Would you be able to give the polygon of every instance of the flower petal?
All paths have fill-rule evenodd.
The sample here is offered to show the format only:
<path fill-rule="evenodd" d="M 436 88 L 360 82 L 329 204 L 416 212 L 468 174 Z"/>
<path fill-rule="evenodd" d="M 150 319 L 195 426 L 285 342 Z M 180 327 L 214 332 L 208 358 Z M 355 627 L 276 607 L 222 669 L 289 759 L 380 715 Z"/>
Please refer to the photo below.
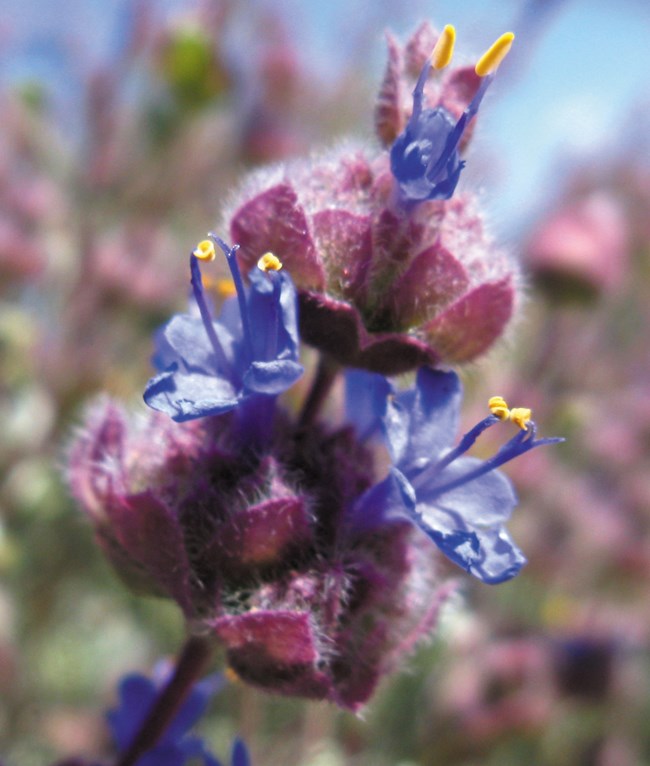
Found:
<path fill-rule="evenodd" d="M 245 391 L 265 395 L 277 395 L 288 389 L 302 376 L 304 369 L 301 364 L 288 360 L 275 360 L 267 362 L 252 362 L 245 375 L 243 383 Z"/>
<path fill-rule="evenodd" d="M 419 470 L 434 460 L 448 447 L 453 434 L 457 431 L 462 392 L 460 381 L 455 372 L 445 372 L 424 367 L 418 371 L 416 388 L 401 393 L 387 403 L 384 426 L 389 448 L 395 464 L 408 476 L 411 471 Z"/>
<path fill-rule="evenodd" d="M 289 274 L 283 271 L 267 276 L 259 268 L 253 268 L 249 275 L 251 286 L 247 301 L 255 360 L 268 362 L 279 358 L 297 361 L 299 354 L 299 344 L 296 290 Z"/>
<path fill-rule="evenodd" d="M 231 766 L 251 766 L 251 760 L 246 745 L 240 738 L 236 738 L 233 743 L 231 755 Z"/>
<path fill-rule="evenodd" d="M 170 416 L 178 423 L 205 416 L 221 414 L 235 408 L 240 400 L 240 396 L 229 379 L 214 372 L 210 374 L 194 373 L 182 374 L 175 367 L 151 379 L 148 383 L 144 393 L 144 399 L 147 405 Z"/>
<path fill-rule="evenodd" d="M 353 530 L 366 532 L 389 522 L 411 517 L 415 513 L 416 499 L 413 489 L 402 473 L 397 468 L 392 468 L 387 478 L 369 489 L 359 498 L 349 516 L 351 526 Z"/>
<path fill-rule="evenodd" d="M 148 711 L 156 696 L 156 689 L 154 683 L 148 678 L 140 674 L 134 673 L 123 677 L 119 685 L 119 706 L 108 711 L 106 718 L 113 738 L 119 750 L 124 751 L 131 742 Z"/>
<path fill-rule="evenodd" d="M 167 370 L 172 364 L 181 362 L 189 370 L 208 373 L 216 369 L 216 358 L 201 319 L 187 314 L 174 315 L 156 336 L 156 348 L 153 360 L 158 370 Z M 233 335 L 219 322 L 214 322 L 215 329 L 223 349 L 229 358 L 233 359 Z"/>
<path fill-rule="evenodd" d="M 450 560 L 471 574 L 487 584 L 497 584 L 515 577 L 526 562 L 524 555 L 516 545 L 504 527 L 498 526 L 487 529 L 467 526 L 461 514 L 446 510 L 444 516 L 441 512 L 435 514 L 435 526 L 431 526 L 424 513 L 414 513 L 412 519 L 433 541 Z"/>
<path fill-rule="evenodd" d="M 391 393 L 392 387 L 385 377 L 374 373 L 351 369 L 345 372 L 345 400 L 346 422 L 350 423 L 355 426 L 359 439 L 363 441 L 379 426 L 381 417 L 385 410 L 386 397 Z"/>
<path fill-rule="evenodd" d="M 461 514 L 467 526 L 486 528 L 503 523 L 509 519 L 513 510 L 517 503 L 517 498 L 512 484 L 505 475 L 497 471 L 492 471 L 441 494 L 437 493 L 436 486 L 461 479 L 463 475 L 483 464 L 481 459 L 470 457 L 461 457 L 449 465 L 429 484 L 425 483 L 418 487 L 418 508 L 430 521 L 434 525 L 433 519 L 438 509 L 454 511 Z"/>

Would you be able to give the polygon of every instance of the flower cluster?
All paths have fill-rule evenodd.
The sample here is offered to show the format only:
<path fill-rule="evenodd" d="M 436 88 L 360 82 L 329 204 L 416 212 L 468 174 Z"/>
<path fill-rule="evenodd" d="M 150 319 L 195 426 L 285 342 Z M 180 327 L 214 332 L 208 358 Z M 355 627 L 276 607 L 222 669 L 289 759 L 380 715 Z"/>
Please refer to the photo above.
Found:
<path fill-rule="evenodd" d="M 516 305 L 517 268 L 487 239 L 475 197 L 464 191 L 454 196 L 464 163 L 460 157 L 480 103 L 512 41 L 510 33 L 499 38 L 470 73 L 462 69 L 438 82 L 436 95 L 425 95 L 430 70 L 443 70 L 451 59 L 455 33 L 449 26 L 438 36 L 424 25 L 401 52 L 393 41 L 377 114 L 378 136 L 391 145 L 378 152 L 345 148 L 323 158 L 264 172 L 246 185 L 230 219 L 233 247 L 212 233 L 190 254 L 191 296 L 189 312 L 174 316 L 156 335 L 153 361 L 157 371 L 144 390 L 149 414 L 136 416 L 106 398 L 93 406 L 69 453 L 70 489 L 93 522 L 99 543 L 123 579 L 138 592 L 171 598 L 180 605 L 193 639 L 220 644 L 231 669 L 243 680 L 270 692 L 329 700 L 354 711 L 365 705 L 383 676 L 393 669 L 436 624 L 441 607 L 454 589 L 444 557 L 486 584 L 514 578 L 526 560 L 504 526 L 517 502 L 511 483 L 499 470 L 504 463 L 554 439 L 539 439 L 529 409 L 510 408 L 500 396 L 489 400 L 490 413 L 455 444 L 462 396 L 458 374 L 435 365 L 476 358 L 501 335 Z M 235 288 L 216 316 L 203 271 L 220 251 L 225 257 Z M 484 461 L 466 454 L 484 430 L 510 421 L 518 430 L 493 456 Z M 301 339 L 323 352 L 301 408 L 290 390 L 305 372 L 299 360 Z M 319 415 L 342 365 L 346 366 L 345 416 L 327 420 Z M 200 742 L 180 736 L 173 726 L 157 745 L 213 763 Z M 126 708 L 156 693 L 149 683 L 136 678 L 123 687 Z M 418 66 L 410 114 L 405 117 L 400 92 Z M 402 389 L 383 376 L 415 370 L 414 385 Z M 117 713 L 111 719 L 119 735 L 124 719 Z M 420 56 L 425 41 L 433 43 L 431 56 Z"/>
<path fill-rule="evenodd" d="M 349 375 L 347 405 L 352 416 L 338 429 L 296 418 L 277 405 L 276 396 L 297 378 L 296 296 L 291 279 L 275 256 L 265 255 L 250 277 L 251 287 L 246 293 L 232 248 L 215 238 L 203 242 L 191 256 L 192 291 L 200 316 L 179 315 L 158 336 L 155 360 L 162 371 L 148 384 L 144 399 L 160 412 L 133 422 L 120 406 L 106 400 L 93 409 L 70 454 L 70 484 L 75 495 L 92 518 L 100 544 L 125 580 L 139 591 L 170 597 L 179 603 L 193 631 L 210 634 L 225 647 L 229 664 L 241 678 L 270 691 L 330 700 L 354 710 L 367 701 L 381 677 L 430 630 L 450 589 L 428 549 L 427 536 L 453 561 L 486 583 L 500 582 L 514 576 L 525 561 L 503 527 L 516 501 L 510 483 L 495 469 L 508 460 L 550 440 L 538 440 L 529 415 L 517 418 L 498 397 L 493 413 L 463 437 L 457 447 L 449 447 L 457 425 L 461 395 L 458 375 L 421 367 L 414 389 L 399 392 L 382 376 L 358 371 Z M 215 241 L 228 258 L 238 295 L 224 305 L 220 319 L 212 319 L 198 261 L 213 254 Z M 489 461 L 463 457 L 480 433 L 511 414 L 522 429 Z M 372 435 L 381 432 L 394 465 L 381 480 Z"/>

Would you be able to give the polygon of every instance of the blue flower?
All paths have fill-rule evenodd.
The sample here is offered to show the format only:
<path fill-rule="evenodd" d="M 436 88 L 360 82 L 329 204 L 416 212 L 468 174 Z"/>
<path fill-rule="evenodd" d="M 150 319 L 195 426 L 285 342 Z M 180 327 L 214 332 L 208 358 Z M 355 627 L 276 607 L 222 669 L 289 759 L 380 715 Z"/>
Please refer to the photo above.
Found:
<path fill-rule="evenodd" d="M 205 712 L 209 701 L 223 686 L 222 674 L 215 674 L 196 684 L 155 747 L 138 759 L 137 766 L 184 766 L 192 759 L 198 759 L 205 766 L 221 766 L 220 762 L 210 753 L 202 739 L 190 734 L 190 730 Z M 108 724 L 119 751 L 123 752 L 129 747 L 160 691 L 160 687 L 167 680 L 168 672 L 162 672 L 155 681 L 140 674 L 131 674 L 124 677 L 119 686 L 119 706 L 107 713 Z"/>
<path fill-rule="evenodd" d="M 190 256 L 191 285 L 199 315 L 183 314 L 174 316 L 157 335 L 154 364 L 161 372 L 147 383 L 144 395 L 145 402 L 152 408 L 166 413 L 179 422 L 227 412 L 244 402 L 259 397 L 273 397 L 287 389 L 302 375 L 303 367 L 298 363 L 299 347 L 296 292 L 290 276 L 282 270 L 278 260 L 268 253 L 249 274 L 250 289 L 244 288 L 236 257 L 237 246 L 230 248 L 220 239 L 211 235 Z M 218 320 L 213 319 L 203 288 L 199 260 L 214 259 L 214 242 L 223 250 L 233 277 L 237 295 L 226 302 Z"/>
<path fill-rule="evenodd" d="M 465 162 L 460 159 L 458 148 L 464 132 L 475 115 L 488 88 L 494 78 L 494 71 L 507 53 L 514 37 L 510 32 L 504 35 L 489 49 L 476 66 L 476 73 L 482 78 L 478 90 L 457 122 L 442 105 L 432 109 L 424 109 L 424 88 L 432 65 L 438 70 L 449 63 L 454 35 L 450 33 L 451 27 L 446 27 L 431 57 L 425 62 L 413 92 L 413 107 L 411 116 L 404 130 L 393 143 L 390 153 L 391 171 L 396 181 L 400 200 L 405 204 L 448 199 L 453 195 Z M 446 44 L 450 45 L 446 55 L 445 51 Z"/>
<path fill-rule="evenodd" d="M 482 581 L 491 584 L 500 583 L 515 576 L 527 561 L 504 527 L 517 501 L 511 482 L 496 468 L 537 446 L 558 442 L 562 439 L 537 439 L 535 426 L 528 410 L 508 410 L 504 403 L 462 437 L 456 448 L 449 446 L 457 430 L 462 393 L 459 379 L 455 373 L 423 368 L 418 372 L 415 388 L 382 398 L 377 395 L 384 386 L 378 376 L 358 372 L 352 392 L 360 390 L 360 375 L 365 375 L 369 389 L 376 402 L 375 416 L 382 429 L 394 465 L 387 478 L 363 495 L 353 512 L 354 525 L 369 527 L 406 515 L 432 540 L 449 559 Z M 520 424 L 520 430 L 489 459 L 481 460 L 464 455 L 483 431 L 507 417 Z M 359 426 L 368 433 L 371 420 L 366 410 Z"/>

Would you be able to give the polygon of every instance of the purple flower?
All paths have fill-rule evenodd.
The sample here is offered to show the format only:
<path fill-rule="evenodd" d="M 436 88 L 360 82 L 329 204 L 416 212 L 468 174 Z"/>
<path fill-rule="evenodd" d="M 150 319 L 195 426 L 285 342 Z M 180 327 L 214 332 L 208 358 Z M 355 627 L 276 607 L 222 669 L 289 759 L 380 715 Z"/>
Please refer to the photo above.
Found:
<path fill-rule="evenodd" d="M 158 335 L 154 363 L 161 372 L 148 382 L 144 396 L 145 402 L 152 408 L 166 413 L 178 422 L 227 412 L 250 399 L 275 396 L 287 389 L 302 375 L 303 369 L 298 360 L 299 346 L 295 289 L 289 276 L 276 259 L 271 268 L 263 260 L 249 274 L 250 288 L 245 291 L 235 256 L 238 246 L 230 248 L 220 239 L 212 236 L 203 243 L 208 256 L 198 249 L 190 256 L 191 284 L 194 297 L 200 316 L 184 314 L 174 316 Z M 237 296 L 226 303 L 218 320 L 213 320 L 202 284 L 198 254 L 204 259 L 215 256 L 213 240 L 223 249 L 234 280 Z"/>
<path fill-rule="evenodd" d="M 433 541 L 448 558 L 483 582 L 496 584 L 514 577 L 526 561 L 504 526 L 516 504 L 516 497 L 510 481 L 495 469 L 535 447 L 560 441 L 555 438 L 537 439 L 535 425 L 528 410 L 509 410 L 501 400 L 493 405 L 493 413 L 464 435 L 456 447 L 451 447 L 451 441 L 457 430 L 462 393 L 459 378 L 455 373 L 423 368 L 418 373 L 415 388 L 381 397 L 385 384 L 375 376 L 366 376 L 375 404 L 374 416 L 379 418 L 393 463 L 389 476 L 381 483 L 370 489 L 355 508 L 356 523 L 371 528 L 389 518 L 408 517 Z M 520 430 L 489 459 L 482 460 L 464 455 L 483 431 L 509 416 L 520 425 Z M 372 420 L 366 407 L 360 426 L 368 433 Z M 356 387 L 360 386 L 362 373 L 357 373 Z"/>
<path fill-rule="evenodd" d="M 190 734 L 191 729 L 205 713 L 209 701 L 223 686 L 222 674 L 215 674 L 196 684 L 157 744 L 137 761 L 137 766 L 183 766 L 200 761 L 205 766 L 220 766 L 220 762 L 209 752 L 203 740 Z M 124 677 L 119 684 L 119 705 L 107 713 L 108 724 L 119 751 L 123 752 L 129 747 L 169 675 L 169 669 L 158 671 L 153 680 L 141 674 L 131 674 Z"/>
<path fill-rule="evenodd" d="M 476 67 L 476 74 L 481 78 L 479 86 L 460 118 L 456 121 L 445 107 L 440 105 L 433 108 L 424 108 L 424 88 L 432 66 L 437 70 L 446 67 L 451 57 L 455 35 L 453 27 L 447 26 L 438 39 L 432 55 L 425 61 L 413 92 L 413 106 L 411 115 L 405 128 L 392 145 L 390 153 L 391 172 L 397 182 L 399 197 L 403 204 L 419 203 L 428 200 L 448 200 L 454 192 L 465 163 L 460 159 L 459 148 L 461 140 L 472 119 L 478 111 L 481 102 L 494 76 L 493 71 L 506 54 L 515 37 L 510 33 L 502 36 L 479 62 Z"/>

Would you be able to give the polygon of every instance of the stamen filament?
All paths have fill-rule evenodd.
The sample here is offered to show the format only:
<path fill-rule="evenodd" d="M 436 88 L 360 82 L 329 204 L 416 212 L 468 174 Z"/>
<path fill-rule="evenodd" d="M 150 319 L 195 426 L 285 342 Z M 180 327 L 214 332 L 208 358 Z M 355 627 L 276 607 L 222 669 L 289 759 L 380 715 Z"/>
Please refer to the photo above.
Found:
<path fill-rule="evenodd" d="M 521 430 L 497 451 L 493 457 L 486 460 L 474 469 L 448 483 L 435 488 L 435 497 L 445 493 L 476 479 L 498 468 L 502 465 L 534 448 L 542 445 L 563 442 L 563 438 L 545 438 L 536 440 L 536 425 L 530 420 L 530 429 L 526 431 Z M 429 498 L 433 499 L 430 494 Z"/>
<path fill-rule="evenodd" d="M 272 359 L 276 357 L 278 345 L 279 315 L 280 302 L 279 295 L 281 288 L 279 277 L 275 270 L 266 272 L 273 285 L 274 297 L 273 301 L 271 302 L 272 316 L 270 320 L 271 326 L 268 330 L 266 346 L 266 359 Z"/>
<path fill-rule="evenodd" d="M 203 289 L 201 273 L 198 260 L 193 253 L 190 256 L 191 285 L 194 297 L 198 306 L 202 321 L 217 360 L 218 365 L 226 372 L 232 373 L 232 366 L 227 358 L 216 333 L 210 311 L 206 301 Z"/>
<path fill-rule="evenodd" d="M 243 337 L 248 359 L 252 361 L 254 356 L 253 351 L 252 334 L 248 314 L 248 310 L 244 285 L 236 258 L 236 252 L 239 248 L 239 245 L 234 245 L 231 249 L 226 243 L 213 233 L 211 231 L 208 235 L 210 239 L 217 243 L 226 256 L 227 261 L 232 277 L 235 286 L 242 323 Z"/>
<path fill-rule="evenodd" d="M 481 421 L 462 437 L 458 445 L 452 449 L 442 458 L 435 464 L 428 466 L 411 480 L 412 486 L 416 489 L 426 482 L 427 478 L 438 473 L 471 448 L 477 439 L 485 430 L 499 422 L 499 418 L 494 415 L 490 415 Z"/>
<path fill-rule="evenodd" d="M 412 94 L 413 98 L 413 109 L 409 121 L 409 125 L 416 125 L 422 112 L 424 95 L 424 89 L 431 67 L 431 60 L 428 59 L 421 71 Z"/>

